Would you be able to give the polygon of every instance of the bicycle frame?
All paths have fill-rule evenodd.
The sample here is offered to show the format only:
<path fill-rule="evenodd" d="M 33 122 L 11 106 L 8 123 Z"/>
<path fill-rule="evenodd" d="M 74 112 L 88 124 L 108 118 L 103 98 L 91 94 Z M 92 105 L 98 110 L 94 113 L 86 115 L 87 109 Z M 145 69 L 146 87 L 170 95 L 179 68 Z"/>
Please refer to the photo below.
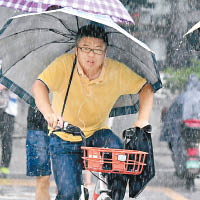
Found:
<path fill-rule="evenodd" d="M 102 173 L 111 173 L 128 174 L 137 175 L 142 173 L 143 167 L 145 165 L 145 158 L 148 153 L 134 150 L 118 149 L 105 148 L 89 147 L 86 146 L 86 140 L 84 135 L 80 128 L 72 125 L 65 122 L 63 129 L 59 128 L 52 132 L 61 131 L 82 137 L 83 145 L 81 148 L 83 151 L 83 155 L 82 157 L 85 169 L 90 171 L 99 172 L 103 172 L 99 174 L 99 181 L 100 179 L 99 188 L 99 194 L 94 192 L 93 200 L 98 200 L 98 199 L 102 190 L 104 193 L 109 192 L 105 183 L 104 176 L 102 176 Z M 81 200 L 89 200 L 89 193 L 87 189 L 82 184 L 81 189 L 82 193 L 80 199 Z M 131 139 L 131 135 L 128 131 L 127 134 L 123 135 L 124 141 L 127 142 L 127 139 Z"/>

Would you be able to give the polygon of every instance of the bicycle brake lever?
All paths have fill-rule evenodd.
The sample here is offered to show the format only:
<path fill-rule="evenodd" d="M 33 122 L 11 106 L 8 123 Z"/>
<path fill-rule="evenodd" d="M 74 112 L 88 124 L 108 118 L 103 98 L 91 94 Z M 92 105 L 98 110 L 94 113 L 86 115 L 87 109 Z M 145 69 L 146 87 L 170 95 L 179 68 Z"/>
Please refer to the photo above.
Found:
<path fill-rule="evenodd" d="M 51 132 L 63 132 L 71 134 L 75 136 L 81 136 L 82 131 L 81 130 L 79 127 L 73 125 L 68 123 L 68 122 L 65 121 L 62 128 L 59 127 L 59 126 L 54 130 Z"/>
<path fill-rule="evenodd" d="M 63 128 L 57 127 L 58 128 L 52 131 L 53 132 L 63 132 L 71 134 L 74 136 L 81 136 L 83 143 L 84 146 L 86 146 L 86 141 L 85 136 L 81 129 L 78 127 L 68 123 L 68 122 L 65 121 L 63 125 Z"/>
<path fill-rule="evenodd" d="M 134 134 L 135 133 L 139 130 L 137 129 L 142 129 L 143 131 L 147 133 L 151 133 L 152 129 L 152 126 L 150 125 L 146 125 L 146 126 L 142 128 L 136 127 L 127 129 L 123 131 L 123 136 L 122 134 L 123 138 L 130 139 L 132 139 Z"/>
<path fill-rule="evenodd" d="M 136 128 L 131 128 L 127 129 L 123 131 L 123 136 L 122 134 L 123 138 L 130 139 L 133 137 L 133 133 L 137 132 L 136 131 Z"/>

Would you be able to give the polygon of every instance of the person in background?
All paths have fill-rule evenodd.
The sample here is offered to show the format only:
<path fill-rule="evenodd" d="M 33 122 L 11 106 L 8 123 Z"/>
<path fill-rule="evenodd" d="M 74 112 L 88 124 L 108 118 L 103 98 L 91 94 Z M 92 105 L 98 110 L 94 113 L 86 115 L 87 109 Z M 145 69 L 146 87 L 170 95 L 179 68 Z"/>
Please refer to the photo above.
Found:
<path fill-rule="evenodd" d="M 43 116 L 40 112 L 39 110 L 35 109 L 30 106 L 28 110 L 27 121 L 27 128 L 26 149 L 26 153 L 27 157 L 26 161 L 27 165 L 27 176 L 35 176 L 36 178 L 36 200 L 50 200 L 50 196 L 49 191 L 50 184 L 51 166 L 49 148 L 49 138 L 48 134 L 47 123 Z"/>
<path fill-rule="evenodd" d="M 17 100 L 17 96 L 11 92 L 4 86 L 0 83 L 0 133 L 2 145 L 2 156 L 0 170 L 0 176 L 5 179 L 10 172 L 9 167 L 12 155 L 12 137 L 14 130 L 15 118 L 17 114 L 17 106 L 18 108 Z"/>

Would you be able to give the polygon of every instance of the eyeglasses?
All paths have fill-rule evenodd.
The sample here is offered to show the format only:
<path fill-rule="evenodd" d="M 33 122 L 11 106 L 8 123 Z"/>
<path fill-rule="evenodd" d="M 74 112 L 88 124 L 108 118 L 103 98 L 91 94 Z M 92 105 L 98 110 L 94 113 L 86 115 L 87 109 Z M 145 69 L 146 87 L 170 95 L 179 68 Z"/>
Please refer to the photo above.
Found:
<path fill-rule="evenodd" d="M 92 51 L 94 54 L 101 55 L 106 52 L 105 51 L 105 50 L 96 49 L 92 49 L 88 47 L 81 47 L 77 46 L 77 48 L 79 48 L 82 52 L 86 53 L 90 53 Z"/>

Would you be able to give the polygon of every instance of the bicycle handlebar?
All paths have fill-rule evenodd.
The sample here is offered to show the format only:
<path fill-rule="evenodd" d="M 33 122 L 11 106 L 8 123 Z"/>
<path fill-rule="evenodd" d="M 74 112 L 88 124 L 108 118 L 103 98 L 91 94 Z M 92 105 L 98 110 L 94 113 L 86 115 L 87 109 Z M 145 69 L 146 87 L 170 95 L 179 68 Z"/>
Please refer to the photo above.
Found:
<path fill-rule="evenodd" d="M 80 136 L 81 131 L 82 132 L 80 128 L 71 124 L 69 124 L 69 123 L 65 121 L 63 125 L 63 128 L 60 128 L 58 125 L 56 129 L 51 132 L 60 132 L 61 131 L 67 133 L 73 134 L 75 136 Z"/>
<path fill-rule="evenodd" d="M 53 129 L 52 133 L 55 132 L 60 132 L 60 131 L 71 134 L 74 136 L 81 136 L 84 146 L 86 146 L 86 139 L 84 134 L 80 128 L 71 124 L 69 124 L 69 123 L 65 121 L 63 125 L 63 128 L 57 127 L 54 131 Z"/>
<path fill-rule="evenodd" d="M 146 126 L 142 128 L 136 127 L 127 129 L 123 131 L 122 137 L 125 139 L 132 139 L 136 132 L 141 129 L 142 130 L 145 132 L 151 133 L 152 129 L 152 126 L 150 125 L 146 125 Z"/>
<path fill-rule="evenodd" d="M 67 123 L 69 122 L 64 122 L 63 128 L 58 127 L 54 130 L 51 132 L 60 132 L 60 131 L 71 134 L 75 136 L 81 136 L 83 143 L 84 146 L 86 146 L 86 139 L 84 134 L 80 128 L 71 124 Z M 123 139 L 132 139 L 137 131 L 141 128 L 137 127 L 133 127 L 135 128 L 131 128 L 124 130 L 122 135 Z M 141 129 L 145 132 L 151 133 L 152 129 L 151 125 L 148 125 L 142 128 Z"/>

